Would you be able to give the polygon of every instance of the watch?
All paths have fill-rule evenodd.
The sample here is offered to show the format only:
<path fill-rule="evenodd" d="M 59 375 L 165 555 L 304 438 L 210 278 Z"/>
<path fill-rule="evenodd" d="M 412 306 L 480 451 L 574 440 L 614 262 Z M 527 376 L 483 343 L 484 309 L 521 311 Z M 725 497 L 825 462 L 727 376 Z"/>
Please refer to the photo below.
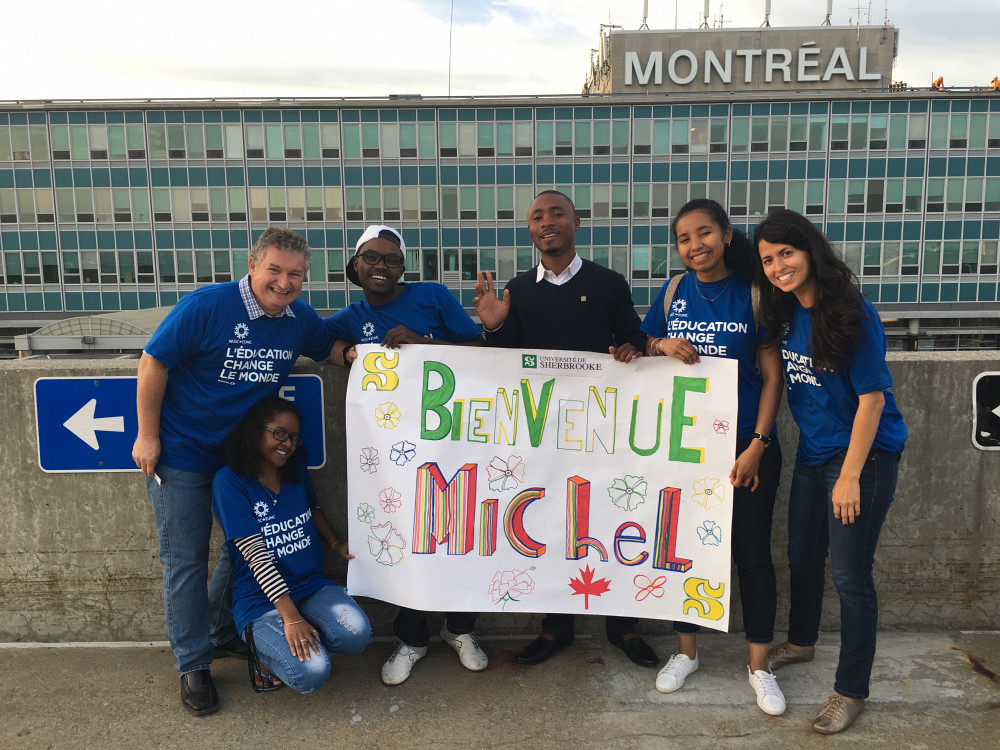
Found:
<path fill-rule="evenodd" d="M 763 435 L 763 434 L 755 432 L 752 437 L 764 443 L 765 447 L 769 447 L 772 442 L 772 437 Z"/>

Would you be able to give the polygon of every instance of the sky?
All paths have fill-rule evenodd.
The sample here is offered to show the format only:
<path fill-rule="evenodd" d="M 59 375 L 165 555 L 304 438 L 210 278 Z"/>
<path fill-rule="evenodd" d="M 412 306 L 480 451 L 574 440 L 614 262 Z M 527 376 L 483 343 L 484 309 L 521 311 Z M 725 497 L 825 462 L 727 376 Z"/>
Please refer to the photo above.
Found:
<path fill-rule="evenodd" d="M 637 30 L 642 21 L 643 0 L 405 0 L 241 0 L 172 0 L 156 3 L 131 0 L 11 0 L 4 9 L 5 42 L 0 47 L 0 101 L 33 100 L 270 97 L 384 97 L 395 94 L 471 96 L 579 94 L 602 22 Z M 993 0 L 891 0 L 873 0 L 870 4 L 833 0 L 832 25 L 890 22 L 900 31 L 899 54 L 892 78 L 923 87 L 940 74 L 948 87 L 986 86 L 1000 71 L 1000 4 Z M 697 28 L 702 20 L 704 0 L 649 0 L 648 28 L 669 29 L 678 28 Z M 765 0 L 710 0 L 709 23 L 716 27 L 721 12 L 725 28 L 758 27 L 764 22 Z M 814 26 L 824 22 L 827 0 L 771 0 L 771 26 Z"/>

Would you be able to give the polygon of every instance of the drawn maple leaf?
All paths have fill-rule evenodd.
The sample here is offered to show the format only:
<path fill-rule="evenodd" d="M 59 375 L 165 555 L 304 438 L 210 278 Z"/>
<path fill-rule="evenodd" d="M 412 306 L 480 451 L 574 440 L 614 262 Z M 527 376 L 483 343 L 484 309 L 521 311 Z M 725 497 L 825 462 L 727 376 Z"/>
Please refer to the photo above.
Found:
<path fill-rule="evenodd" d="M 595 571 L 588 566 L 580 570 L 581 578 L 571 578 L 569 584 L 573 591 L 573 595 L 584 595 L 585 599 L 585 610 L 589 608 L 589 595 L 600 596 L 604 593 L 610 590 L 610 581 L 605 578 L 594 580 Z"/>

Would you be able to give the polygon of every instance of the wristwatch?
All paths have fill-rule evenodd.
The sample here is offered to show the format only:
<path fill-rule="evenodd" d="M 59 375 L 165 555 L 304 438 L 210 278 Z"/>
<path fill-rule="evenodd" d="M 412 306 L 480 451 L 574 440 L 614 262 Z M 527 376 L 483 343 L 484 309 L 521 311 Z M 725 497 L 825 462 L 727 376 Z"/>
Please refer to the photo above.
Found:
<path fill-rule="evenodd" d="M 763 434 L 755 432 L 752 437 L 764 443 L 765 447 L 769 447 L 772 442 L 772 437 L 763 435 Z"/>

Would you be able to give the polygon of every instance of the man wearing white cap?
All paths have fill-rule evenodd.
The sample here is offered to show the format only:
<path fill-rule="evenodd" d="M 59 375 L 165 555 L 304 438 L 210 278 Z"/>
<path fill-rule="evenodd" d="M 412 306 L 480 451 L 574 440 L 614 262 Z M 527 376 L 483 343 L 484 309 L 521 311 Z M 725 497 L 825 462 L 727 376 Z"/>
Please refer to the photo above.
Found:
<path fill-rule="evenodd" d="M 483 345 L 484 339 L 480 327 L 471 319 L 451 292 L 443 285 L 431 282 L 400 283 L 406 258 L 406 247 L 400 232 L 385 225 L 372 225 L 367 228 L 357 242 L 355 255 L 347 265 L 346 276 L 364 291 L 364 299 L 351 304 L 324 321 L 337 338 L 332 361 L 349 367 L 358 356 L 354 346 L 359 343 L 377 343 L 392 349 L 411 343 Z M 426 613 L 402 607 L 392 626 L 398 639 L 395 650 L 382 667 L 382 681 L 388 685 L 400 684 L 408 678 L 415 663 L 427 653 L 429 634 Z M 473 671 L 486 669 L 489 660 L 472 634 L 477 613 L 448 612 L 440 633 L 441 638 L 456 650 L 463 666 Z"/>

